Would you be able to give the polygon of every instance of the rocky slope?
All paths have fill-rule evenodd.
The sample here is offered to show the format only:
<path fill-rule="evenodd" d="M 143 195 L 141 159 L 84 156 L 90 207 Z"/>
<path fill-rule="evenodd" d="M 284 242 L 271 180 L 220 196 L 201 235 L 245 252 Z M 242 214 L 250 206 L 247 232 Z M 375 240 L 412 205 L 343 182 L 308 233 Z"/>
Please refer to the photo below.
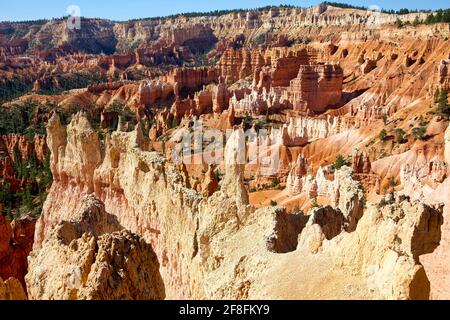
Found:
<path fill-rule="evenodd" d="M 27 298 L 26 294 L 23 288 L 18 280 L 14 278 L 9 278 L 8 280 L 4 281 L 0 278 L 0 300 L 26 300 Z"/>
<path fill-rule="evenodd" d="M 159 273 L 159 264 L 151 247 L 140 237 L 125 230 L 119 225 L 116 218 L 105 212 L 104 206 L 99 200 L 92 196 L 88 196 L 82 200 L 82 205 L 79 211 L 74 214 L 69 221 L 61 221 L 52 231 L 39 250 L 34 250 L 30 257 L 29 273 L 25 276 L 30 299 L 73 299 L 118 300 L 129 299 L 140 300 L 161 299 L 165 297 L 164 286 Z"/>

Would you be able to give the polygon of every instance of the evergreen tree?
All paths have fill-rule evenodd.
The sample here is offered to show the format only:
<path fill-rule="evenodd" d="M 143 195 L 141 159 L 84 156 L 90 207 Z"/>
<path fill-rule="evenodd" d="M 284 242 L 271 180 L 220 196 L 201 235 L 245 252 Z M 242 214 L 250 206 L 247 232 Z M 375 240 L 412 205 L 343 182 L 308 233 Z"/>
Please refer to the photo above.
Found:
<path fill-rule="evenodd" d="M 405 132 L 403 129 L 400 128 L 396 130 L 397 136 L 397 138 L 396 136 L 397 143 L 402 144 L 406 141 L 405 136 L 406 133 Z"/>
<path fill-rule="evenodd" d="M 450 109 L 450 107 L 448 103 L 448 94 L 447 90 L 443 89 L 440 92 L 438 102 L 438 108 L 439 112 L 445 113 L 449 113 Z"/>
<path fill-rule="evenodd" d="M 331 167 L 334 170 L 338 170 L 342 168 L 344 166 L 348 164 L 347 160 L 345 159 L 343 155 L 339 154 L 338 154 L 334 163 Z"/>
<path fill-rule="evenodd" d="M 440 94 L 440 90 L 438 87 L 435 91 L 434 96 L 434 102 L 437 103 L 439 102 Z"/>

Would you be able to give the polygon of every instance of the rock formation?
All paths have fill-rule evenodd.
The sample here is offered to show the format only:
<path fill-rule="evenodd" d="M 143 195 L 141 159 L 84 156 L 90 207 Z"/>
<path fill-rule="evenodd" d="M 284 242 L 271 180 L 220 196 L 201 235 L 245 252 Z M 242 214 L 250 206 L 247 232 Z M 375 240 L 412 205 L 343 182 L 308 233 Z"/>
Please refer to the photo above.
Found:
<path fill-rule="evenodd" d="M 28 263 L 27 258 L 32 248 L 36 220 L 30 217 L 24 217 L 19 220 L 15 220 L 11 223 L 2 215 L 0 215 L 0 277 L 6 279 L 12 277 L 21 282 L 23 287 L 25 285 L 24 278 L 28 269 Z"/>
<path fill-rule="evenodd" d="M 327 219 L 324 225 L 325 212 L 329 212 L 328 215 L 333 216 L 332 210 L 328 208 L 316 210 L 302 233 L 301 237 L 309 240 L 309 249 L 314 244 L 313 249 L 322 250 L 323 254 L 332 254 L 335 265 L 348 271 L 365 275 L 369 291 L 379 298 L 386 299 L 428 299 L 430 287 L 422 265 L 418 261 L 419 256 L 433 251 L 439 242 L 441 236 L 440 229 L 442 222 L 442 208 L 434 208 L 423 205 L 417 202 L 412 202 L 404 198 L 396 198 L 380 206 L 369 205 L 353 233 L 340 233 L 337 228 L 340 224 L 339 220 Z M 332 236 L 334 236 L 333 240 L 325 241 Z M 300 241 L 299 246 L 304 242 Z"/>
<path fill-rule="evenodd" d="M 115 217 L 105 212 L 104 205 L 92 195 L 82 199 L 83 205 L 70 221 L 62 221 L 53 229 L 40 248 L 33 251 L 30 256 L 30 272 L 25 276 L 30 299 L 83 299 L 106 300 L 113 299 L 117 300 L 130 299 L 163 299 L 165 295 L 164 286 L 159 273 L 159 264 L 152 248 L 140 237 L 126 230 L 122 230 Z"/>
<path fill-rule="evenodd" d="M 313 260 L 315 255 L 325 255 L 331 274 L 337 277 L 342 267 L 353 270 L 360 284 L 369 285 L 363 295 L 390 299 L 427 298 L 429 287 L 418 259 L 420 255 L 431 252 L 439 241 L 442 211 L 400 198 L 387 201 L 388 205 L 371 205 L 364 210 L 364 196 L 360 185 L 351 178 L 351 169 L 345 167 L 335 172 L 334 181 L 328 181 L 319 174 L 316 183 L 318 193 L 327 192 L 334 206 L 314 210 L 307 223 L 301 215 L 290 216 L 279 207 L 256 209 L 248 205 L 248 196 L 242 178 L 244 167 L 239 161 L 242 151 L 240 142 L 244 136 L 242 129 L 236 129 L 229 138 L 225 151 L 225 175 L 218 190 L 208 198 L 203 199 L 192 190 L 185 189 L 176 181 L 182 181 L 181 175 L 177 173 L 155 153 L 142 150 L 145 144 L 138 132 L 115 132 L 106 143 L 105 157 L 94 171 L 94 193 L 105 202 L 106 209 L 120 225 L 134 230 L 155 247 L 156 257 L 144 261 L 159 262 L 166 295 L 202 298 L 247 298 L 260 296 L 259 286 L 263 284 L 268 268 L 278 268 L 279 264 L 272 253 L 291 252 Z M 60 190 L 66 181 L 56 179 L 39 222 L 45 232 L 37 233 L 36 245 L 30 259 L 30 271 L 27 282 L 31 297 L 90 298 L 122 297 L 107 287 L 108 296 L 101 296 L 98 288 L 104 288 L 101 282 L 90 282 L 91 274 L 97 272 L 95 258 L 84 286 L 78 291 L 57 289 L 62 287 L 58 269 L 53 273 L 46 273 L 49 279 L 45 282 L 39 272 L 47 263 L 48 257 L 55 254 L 63 260 L 58 265 L 81 265 L 84 251 L 88 257 L 92 247 L 107 248 L 112 239 L 124 237 L 133 243 L 135 236 L 111 230 L 103 231 L 103 226 L 115 226 L 100 215 L 101 204 L 85 209 L 73 210 L 81 199 L 71 204 Z M 90 133 L 81 115 L 72 120 L 79 128 Z M 55 135 L 62 132 L 54 126 L 49 126 L 49 141 L 57 141 Z M 80 130 L 67 130 L 67 140 L 72 142 Z M 126 198 L 128 206 L 117 205 L 118 196 Z M 121 292 L 142 292 L 119 286 Z M 64 201 L 65 206 L 58 208 L 56 201 Z M 181 279 L 182 267 L 189 276 Z M 174 222 L 176 216 L 183 217 L 179 224 Z M 285 261 L 289 256 L 279 256 L 280 261 Z M 105 268 L 114 270 L 115 264 Z M 268 290 L 267 297 L 275 293 Z M 396 234 L 403 241 L 397 242 Z M 174 241 L 180 245 L 171 246 Z M 143 186 L 142 194 L 138 186 Z M 48 283 L 39 287 L 38 283 Z M 56 165 L 57 170 L 64 167 Z"/>
<path fill-rule="evenodd" d="M 207 197 L 211 196 L 218 188 L 218 183 L 217 178 L 213 170 L 212 166 L 208 166 L 208 170 L 205 174 L 205 178 L 201 186 L 202 194 Z"/>
<path fill-rule="evenodd" d="M 445 137 L 444 135 L 445 143 L 445 161 L 449 167 L 450 169 L 450 126 L 448 126 L 445 132 Z"/>
<path fill-rule="evenodd" d="M 299 155 L 296 161 L 292 166 L 289 173 L 286 183 L 287 187 L 287 190 L 290 195 L 294 195 L 300 193 L 302 189 L 302 178 L 307 175 L 308 171 L 308 167 L 307 160 L 301 155 Z"/>
<path fill-rule="evenodd" d="M 450 131 L 445 113 L 438 109 L 436 89 L 449 89 L 449 25 L 409 23 L 425 19 L 429 13 L 394 14 L 321 4 L 310 8 L 279 7 L 117 22 L 82 18 L 83 30 L 69 32 L 63 20 L 0 23 L 0 173 L 1 195 L 10 221 L 0 218 L 0 278 L 0 298 L 23 298 L 22 286 L 30 299 L 406 299 L 447 298 L 450 294 L 449 249 Z M 197 151 L 183 160 L 203 160 L 175 164 L 175 152 L 184 135 L 192 132 L 198 120 L 206 130 L 213 129 L 227 143 L 216 151 L 225 156 L 223 162 L 211 166 L 205 162 L 210 150 Z M 22 164 L 36 158 L 44 176 L 29 169 Z M 34 221 L 24 216 L 31 210 L 37 216 L 47 195 L 34 231 Z M 47 122 L 47 136 L 31 135 L 42 130 Z M 48 149 L 53 183 L 47 169 Z M 205 138 L 204 147 L 219 141 Z M 254 139 L 247 134 L 265 133 Z M 256 150 L 262 158 L 252 158 Z"/>
<path fill-rule="evenodd" d="M 448 90 L 450 87 L 450 59 L 446 59 L 448 60 L 441 60 L 438 69 L 438 77 L 439 77 L 438 81 L 440 85 Z"/>
<path fill-rule="evenodd" d="M 288 96 L 292 101 L 294 110 L 318 112 L 324 112 L 327 106 L 338 104 L 341 98 L 342 89 L 343 71 L 339 65 L 320 65 L 316 66 L 300 66 L 300 67 L 297 77 L 292 81 L 288 90 Z"/>

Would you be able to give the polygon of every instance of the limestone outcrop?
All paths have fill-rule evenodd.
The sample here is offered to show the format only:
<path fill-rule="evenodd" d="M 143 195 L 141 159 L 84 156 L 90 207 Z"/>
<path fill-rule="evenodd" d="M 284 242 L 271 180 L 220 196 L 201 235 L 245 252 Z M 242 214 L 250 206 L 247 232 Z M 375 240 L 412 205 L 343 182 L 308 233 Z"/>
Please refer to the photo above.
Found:
<path fill-rule="evenodd" d="M 40 248 L 32 251 L 29 260 L 29 272 L 26 277 L 27 287 L 30 299 L 87 299 L 91 300 L 156 299 L 163 299 L 165 295 L 164 286 L 159 271 L 159 264 L 151 246 L 140 237 L 126 230 L 122 230 L 115 217 L 105 212 L 104 204 L 92 196 L 88 196 L 82 200 L 83 204 L 81 208 L 70 221 L 62 221 L 53 229 Z"/>
<path fill-rule="evenodd" d="M 52 174 L 56 177 L 59 173 L 63 173 L 60 179 L 66 179 L 75 183 L 85 184 L 84 187 L 89 191 L 93 191 L 93 172 L 95 168 L 99 163 L 101 159 L 100 146 L 100 142 L 96 133 L 92 128 L 86 117 L 81 113 L 77 113 L 67 128 L 67 133 L 61 126 L 58 116 L 55 115 L 49 120 L 48 127 L 59 133 L 53 136 L 48 134 L 47 143 L 52 153 L 51 164 Z"/>
<path fill-rule="evenodd" d="M 441 60 L 438 69 L 438 79 L 439 85 L 443 87 L 444 88 L 449 89 L 450 87 L 450 59 L 446 59 L 448 60 Z"/>
<path fill-rule="evenodd" d="M 342 216 L 338 214 L 328 207 L 313 210 L 308 223 L 300 236 L 298 250 L 306 249 L 319 255 L 331 255 L 335 268 L 342 268 L 353 274 L 361 274 L 366 278 L 368 291 L 376 297 L 383 299 L 428 299 L 430 292 L 430 284 L 423 267 L 418 260 L 419 256 L 433 251 L 439 243 L 441 237 L 440 226 L 442 222 L 442 207 L 431 207 L 409 200 L 404 197 L 394 196 L 377 205 L 369 205 L 353 233 L 340 232 Z"/>
<path fill-rule="evenodd" d="M 445 156 L 444 154 L 445 161 L 449 167 L 450 169 L 450 126 L 448 126 L 445 132 L 444 139 L 445 139 L 444 144 L 445 142 Z"/>
<path fill-rule="evenodd" d="M 144 238 L 148 244 L 152 244 L 160 262 L 160 272 L 165 284 L 166 296 L 174 298 L 190 296 L 189 279 L 183 275 L 188 274 L 189 261 L 195 250 L 193 244 L 196 227 L 196 208 L 201 197 L 194 190 L 188 189 L 182 184 L 183 178 L 176 170 L 175 166 L 167 164 L 165 159 L 157 153 L 148 151 L 148 140 L 143 134 L 140 126 L 136 126 L 135 130 L 131 132 L 116 131 L 107 139 L 98 164 L 83 172 L 91 175 L 84 179 L 93 182 L 92 190 L 86 187 L 85 180 L 79 184 L 71 183 L 64 170 L 72 168 L 53 162 L 54 180 L 37 226 L 35 241 L 35 250 L 39 248 L 50 235 L 50 231 L 63 220 L 68 221 L 80 208 L 80 204 L 84 195 L 94 193 L 105 205 L 106 211 L 117 217 L 120 225 Z M 83 125 L 87 119 L 81 114 L 74 118 L 67 128 L 54 124 L 58 122 L 55 118 L 48 126 L 48 137 L 50 150 L 64 150 L 64 141 L 79 141 L 90 147 L 94 150 L 99 150 L 98 138 L 92 136 L 90 127 Z M 70 163 L 75 167 L 86 165 L 87 161 L 76 156 Z M 58 156 L 58 162 L 67 163 L 63 153 L 56 151 L 52 156 L 54 162 Z M 91 151 L 87 158 L 91 159 L 96 153 Z M 178 233 L 183 240 L 171 236 Z M 50 147 L 58 144 L 63 147 Z M 79 130 L 68 130 L 75 127 Z M 90 140 L 83 140 L 79 136 Z"/>

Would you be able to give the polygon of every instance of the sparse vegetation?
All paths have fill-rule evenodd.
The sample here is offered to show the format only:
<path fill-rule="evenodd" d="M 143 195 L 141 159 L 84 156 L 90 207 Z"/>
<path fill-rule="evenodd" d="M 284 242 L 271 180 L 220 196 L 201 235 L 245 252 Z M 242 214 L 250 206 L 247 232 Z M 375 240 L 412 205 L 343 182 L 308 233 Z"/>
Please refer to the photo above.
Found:
<path fill-rule="evenodd" d="M 318 204 L 317 197 L 315 197 L 312 199 L 311 208 L 321 208 L 322 206 Z"/>
<path fill-rule="evenodd" d="M 175 19 L 181 17 L 186 17 L 190 18 L 197 17 L 217 17 L 233 13 L 237 13 L 251 11 L 256 11 L 260 12 L 267 11 L 273 8 L 296 8 L 296 6 L 290 5 L 279 5 L 277 6 L 267 6 L 250 9 L 241 9 L 219 10 L 215 10 L 207 12 L 192 12 L 182 13 L 166 16 L 162 16 L 147 18 L 137 19 L 131 20 L 134 21 L 150 20 L 171 19 Z"/>
<path fill-rule="evenodd" d="M 0 185 L 0 201 L 4 206 L 3 214 L 10 220 L 29 214 L 33 216 L 39 216 L 42 210 L 42 207 L 47 195 L 47 191 L 51 184 L 53 179 L 50 167 L 50 152 L 48 149 L 44 161 L 38 161 L 34 153 L 31 154 L 30 158 L 26 160 L 22 159 L 18 149 L 14 148 L 14 159 L 13 168 L 16 179 L 26 182 L 23 186 L 13 188 L 9 181 L 2 181 Z"/>
<path fill-rule="evenodd" d="M 417 139 L 422 141 L 426 139 L 426 132 L 427 128 L 424 126 L 420 126 L 416 128 L 413 128 L 412 132 L 416 138 Z"/>
<path fill-rule="evenodd" d="M 437 106 L 438 112 L 446 114 L 450 114 L 450 106 L 448 102 L 448 92 L 446 89 L 442 89 L 441 91 L 440 89 L 437 97 L 437 101 L 435 100 L 437 102 Z M 436 92 L 435 94 L 435 99 L 436 97 Z"/>
<path fill-rule="evenodd" d="M 448 9 L 440 9 L 429 15 L 427 17 L 424 22 L 427 24 L 442 23 L 450 23 L 450 8 Z"/>
<path fill-rule="evenodd" d="M 396 142 L 400 144 L 402 144 L 406 142 L 405 136 L 406 132 L 401 128 L 399 128 L 395 130 L 396 134 Z"/>
<path fill-rule="evenodd" d="M 403 27 L 404 25 L 404 24 L 398 17 L 393 24 L 399 28 Z"/>
<path fill-rule="evenodd" d="M 259 35 L 252 40 L 252 44 L 255 45 L 259 45 L 264 44 L 267 40 L 268 33 L 267 35 L 267 33 L 263 33 Z"/>
<path fill-rule="evenodd" d="M 48 87 L 38 92 L 38 93 L 43 94 L 51 95 L 59 93 L 65 91 L 75 89 L 84 88 L 92 84 L 97 84 L 107 82 L 108 78 L 104 74 L 97 72 L 76 72 L 65 74 L 55 76 L 56 81 L 49 82 Z M 55 82 L 59 85 L 54 85 Z"/>
<path fill-rule="evenodd" d="M 332 165 L 331 168 L 333 171 L 341 169 L 344 165 L 345 166 L 349 164 L 348 160 L 343 156 L 344 155 L 338 154 L 335 161 Z"/>
<path fill-rule="evenodd" d="M 16 76 L 10 79 L 4 78 L 0 79 L 0 105 L 5 102 L 10 101 L 23 95 L 32 90 L 33 83 L 28 79 L 24 79 Z"/>
<path fill-rule="evenodd" d="M 271 200 L 270 203 L 271 206 L 277 206 L 278 204 L 275 200 Z"/>
<path fill-rule="evenodd" d="M 278 179 L 276 177 L 272 180 L 271 187 L 272 188 L 274 189 L 279 188 L 280 183 Z"/>
<path fill-rule="evenodd" d="M 19 134 L 24 135 L 31 139 L 33 138 L 35 134 L 41 135 L 45 135 L 46 131 L 45 126 L 45 120 L 49 117 L 52 110 L 53 110 L 53 106 L 47 105 L 43 105 L 31 102 L 27 102 L 22 104 L 14 106 L 10 108 L 3 108 L 0 114 L 0 135 L 13 134 Z"/>
<path fill-rule="evenodd" d="M 387 131 L 384 129 L 382 129 L 379 134 L 379 137 L 381 141 L 386 141 L 387 137 Z"/>
<path fill-rule="evenodd" d="M 367 7 L 363 6 L 357 6 L 345 3 L 335 2 L 325 1 L 324 3 L 331 6 L 339 8 L 348 9 L 352 9 L 367 10 Z"/>

